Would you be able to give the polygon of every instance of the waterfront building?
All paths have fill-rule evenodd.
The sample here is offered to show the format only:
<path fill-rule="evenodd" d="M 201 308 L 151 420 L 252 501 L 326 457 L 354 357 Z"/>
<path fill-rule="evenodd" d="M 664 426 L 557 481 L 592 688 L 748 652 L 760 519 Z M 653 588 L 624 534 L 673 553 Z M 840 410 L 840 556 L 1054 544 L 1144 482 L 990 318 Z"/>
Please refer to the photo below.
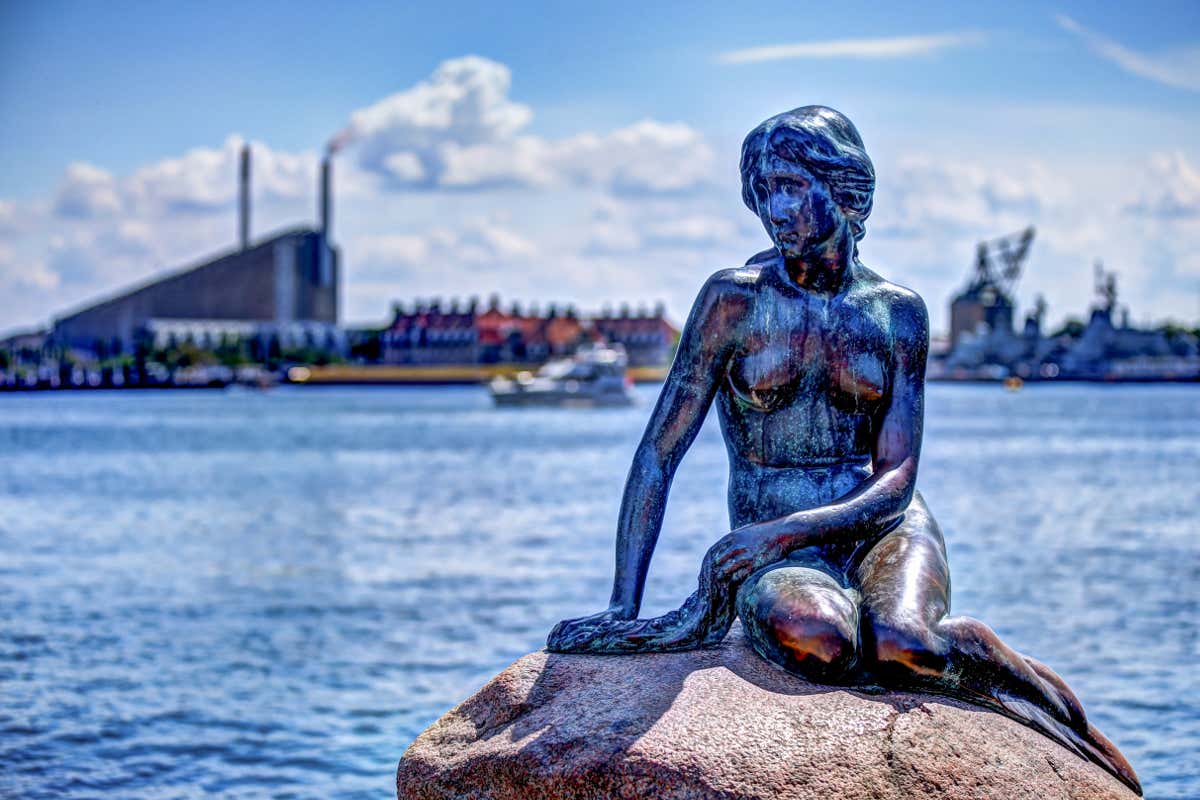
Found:
<path fill-rule="evenodd" d="M 173 349 L 182 345 L 190 345 L 203 350 L 214 350 L 222 346 L 256 342 L 266 348 L 273 342 L 283 349 L 313 349 L 343 353 L 346 346 L 346 336 L 341 328 L 332 324 L 308 320 L 266 323 L 243 320 L 165 318 L 150 318 L 141 328 L 140 341 L 153 350 Z"/>
<path fill-rule="evenodd" d="M 42 330 L 33 330 L 12 334 L 0 340 L 0 388 L 8 388 L 22 385 L 22 377 L 27 374 L 36 372 L 46 358 L 49 347 L 49 332 Z"/>
<path fill-rule="evenodd" d="M 13 363 L 35 363 L 41 360 L 49 343 L 49 333 L 44 330 L 30 330 L 12 334 L 0 340 L 0 353 L 3 353 L 6 359 Z"/>
<path fill-rule="evenodd" d="M 641 309 L 632 314 L 628 306 L 623 306 L 620 312 L 615 314 L 607 310 L 590 320 L 596 331 L 606 342 L 623 346 L 628 357 L 629 365 L 633 367 L 665 365 L 669 363 L 678 331 L 665 317 L 665 308 L 660 302 L 651 313 Z"/>
<path fill-rule="evenodd" d="M 455 299 L 444 305 L 441 299 L 414 302 L 410 307 L 395 303 L 392 320 L 380 335 L 380 361 L 389 364 L 451 364 L 540 363 L 573 352 L 580 344 L 601 341 L 625 346 L 631 366 L 663 366 L 668 362 L 678 330 L 665 318 L 665 308 L 660 304 L 653 314 L 643 311 L 634 316 L 626 305 L 618 316 L 608 311 L 592 316 L 581 316 L 573 306 L 549 306 L 544 314 L 532 306 L 526 313 L 517 303 L 504 311 L 499 298 L 494 295 L 484 308 L 473 298 L 463 303 Z"/>
<path fill-rule="evenodd" d="M 148 338 L 154 339 L 170 328 L 196 332 L 201 340 L 215 332 L 225 336 L 251 336 L 266 339 L 297 335 L 299 331 L 325 342 L 338 340 L 339 253 L 330 241 L 332 202 L 330 191 L 330 162 L 327 156 L 321 167 L 319 227 L 301 227 L 275 233 L 257 242 L 250 242 L 250 153 L 248 147 L 242 150 L 239 213 L 240 248 L 176 271 L 55 320 L 51 333 L 52 342 L 61 349 L 97 356 L 131 353 Z"/>

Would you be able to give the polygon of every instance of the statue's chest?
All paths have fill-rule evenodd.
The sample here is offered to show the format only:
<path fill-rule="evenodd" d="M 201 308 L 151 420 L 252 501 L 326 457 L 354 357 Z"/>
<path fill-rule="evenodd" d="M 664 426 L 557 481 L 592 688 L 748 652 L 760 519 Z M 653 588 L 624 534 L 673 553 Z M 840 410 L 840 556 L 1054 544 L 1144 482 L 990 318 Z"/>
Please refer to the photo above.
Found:
<path fill-rule="evenodd" d="M 804 400 L 819 402 L 826 398 L 834 406 L 857 412 L 870 411 L 885 394 L 887 386 L 886 365 L 890 349 L 881 323 L 859 310 L 845 305 L 832 309 L 822 303 L 788 308 L 784 314 L 777 306 L 758 310 L 748 319 L 741 345 L 731 361 L 728 373 L 729 389 L 739 404 L 763 412 L 775 411 Z"/>

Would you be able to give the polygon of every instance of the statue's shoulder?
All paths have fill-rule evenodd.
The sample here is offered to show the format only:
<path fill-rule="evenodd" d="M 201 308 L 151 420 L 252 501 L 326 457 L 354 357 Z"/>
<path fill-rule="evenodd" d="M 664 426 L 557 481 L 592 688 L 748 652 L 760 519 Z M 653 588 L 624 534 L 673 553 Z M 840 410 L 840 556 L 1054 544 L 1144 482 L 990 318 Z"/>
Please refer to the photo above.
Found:
<path fill-rule="evenodd" d="M 747 264 L 740 266 L 732 266 L 725 270 L 718 270 L 708 277 L 708 283 L 719 289 L 733 290 L 734 291 L 754 288 L 762 276 L 762 264 Z"/>
<path fill-rule="evenodd" d="M 927 311 L 923 298 L 915 291 L 899 284 L 888 281 L 870 269 L 859 265 L 859 277 L 856 282 L 855 293 L 865 300 L 874 304 L 881 304 L 894 312 L 899 311 L 917 315 L 927 319 Z"/>
<path fill-rule="evenodd" d="M 773 248 L 755 254 L 743 266 L 719 270 L 711 275 L 704 288 L 710 289 L 728 298 L 747 298 L 753 295 L 764 276 L 764 269 L 778 258 L 778 252 Z"/>
<path fill-rule="evenodd" d="M 751 297 L 762 276 L 762 266 L 758 264 L 748 264 L 743 266 L 718 270 L 709 277 L 701 291 L 701 297 L 716 302 L 732 302 Z"/>
<path fill-rule="evenodd" d="M 923 299 L 916 291 L 886 280 L 871 270 L 860 265 L 860 275 L 854 290 L 861 304 L 886 311 L 885 318 L 890 320 L 897 334 L 904 339 L 928 339 L 928 310 Z"/>
<path fill-rule="evenodd" d="M 719 270 L 710 275 L 697 295 L 689 319 L 689 324 L 703 330 L 705 336 L 733 335 L 739 320 L 744 318 L 753 301 L 759 270 L 752 267 L 738 267 Z"/>

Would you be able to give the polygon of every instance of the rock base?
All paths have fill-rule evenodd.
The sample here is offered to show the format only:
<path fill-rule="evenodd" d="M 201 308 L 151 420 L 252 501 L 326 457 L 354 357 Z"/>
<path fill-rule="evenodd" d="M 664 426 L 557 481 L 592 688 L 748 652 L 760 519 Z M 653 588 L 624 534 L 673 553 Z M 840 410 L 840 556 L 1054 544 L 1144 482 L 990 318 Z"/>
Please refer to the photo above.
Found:
<path fill-rule="evenodd" d="M 661 798 L 665 800 L 813 798 L 880 800 L 895 798 L 1095 799 L 1134 800 L 1136 796 L 1107 773 L 1032 730 L 1002 716 L 941 697 L 894 692 L 875 695 L 807 683 L 773 668 L 748 647 L 737 626 L 720 648 L 686 653 L 621 656 L 558 655 L 539 652 L 523 657 L 421 734 L 402 757 L 396 779 L 400 800 L 471 798 L 478 800 L 599 800 L 603 798 Z"/>

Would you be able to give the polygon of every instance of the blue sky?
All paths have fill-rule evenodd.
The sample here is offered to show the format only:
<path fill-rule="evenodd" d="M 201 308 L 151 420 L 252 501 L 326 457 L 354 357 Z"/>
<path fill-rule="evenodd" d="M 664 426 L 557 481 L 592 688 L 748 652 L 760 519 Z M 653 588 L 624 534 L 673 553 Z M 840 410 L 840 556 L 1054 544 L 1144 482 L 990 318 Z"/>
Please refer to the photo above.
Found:
<path fill-rule="evenodd" d="M 1023 302 L 1044 293 L 1053 319 L 1086 313 L 1094 258 L 1117 271 L 1135 321 L 1200 316 L 1200 4 L 926 4 L 917 9 L 887 5 L 756 3 L 751 15 L 724 4 L 548 4 L 544 7 L 448 2 L 407 9 L 400 4 L 257 3 L 252 5 L 47 3 L 0 5 L 0 331 L 44 322 L 73 305 L 234 244 L 233 152 L 243 138 L 255 143 L 255 232 L 313 218 L 315 156 L 329 136 L 359 122 L 352 142 L 338 157 L 336 231 L 345 256 L 345 318 L 380 321 L 394 298 L 500 293 L 524 301 L 665 303 L 679 320 L 708 272 L 737 263 L 766 244 L 752 217 L 739 205 L 736 170 L 739 139 L 762 118 L 794 106 L 818 102 L 837 107 L 857 122 L 877 167 L 879 191 L 863 249 L 864 262 L 925 295 L 936 329 L 945 326 L 945 303 L 967 273 L 975 241 L 1037 223 L 1040 234 L 1019 292 Z"/>

